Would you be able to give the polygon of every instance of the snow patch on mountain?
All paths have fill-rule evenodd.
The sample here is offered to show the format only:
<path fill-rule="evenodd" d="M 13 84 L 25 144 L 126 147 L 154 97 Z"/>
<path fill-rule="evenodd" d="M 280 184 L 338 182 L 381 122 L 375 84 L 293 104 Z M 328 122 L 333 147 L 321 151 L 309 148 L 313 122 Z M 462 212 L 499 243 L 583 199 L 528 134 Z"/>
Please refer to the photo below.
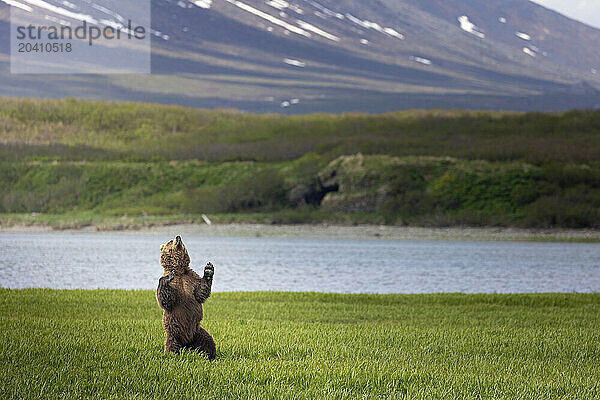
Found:
<path fill-rule="evenodd" d="M 225 0 L 229 3 L 236 6 L 241 9 L 282 27 L 286 29 L 289 32 L 293 32 L 293 33 L 307 37 L 311 37 L 310 33 L 304 30 L 286 22 L 278 18 L 274 17 L 247 4 L 240 1 L 230 0 Z"/>
<path fill-rule="evenodd" d="M 93 8 L 106 14 L 115 18 L 119 21 L 121 22 L 125 22 L 125 19 L 119 14 L 107 8 L 97 4 L 93 3 L 92 4 L 92 8 Z"/>
<path fill-rule="evenodd" d="M 352 22 L 366 29 L 371 29 L 390 36 L 400 39 L 404 39 L 404 35 L 401 34 L 392 28 L 386 27 L 385 28 L 378 24 L 378 23 L 366 20 L 362 20 L 349 13 L 345 13 L 345 17 Z"/>
<path fill-rule="evenodd" d="M 457 18 L 460 24 L 461 29 L 473 35 L 482 39 L 484 39 L 485 38 L 485 34 L 480 31 L 480 29 L 469 20 L 468 16 L 464 15 Z"/>
<path fill-rule="evenodd" d="M 384 33 L 385 33 L 391 36 L 395 37 L 399 39 L 404 39 L 404 35 L 403 35 L 391 28 L 387 27 L 385 28 L 384 29 Z"/>
<path fill-rule="evenodd" d="M 306 66 L 306 63 L 299 60 L 292 59 L 288 58 L 286 58 L 282 61 L 285 63 L 296 67 L 303 68 Z"/>
<path fill-rule="evenodd" d="M 60 3 L 65 6 L 74 10 L 79 9 L 79 7 L 75 4 L 65 0 L 64 0 Z"/>
<path fill-rule="evenodd" d="M 271 1 L 267 1 L 266 4 L 277 9 L 282 10 L 283 10 L 289 7 L 289 3 L 285 1 L 281 0 L 269 0 Z"/>
<path fill-rule="evenodd" d="M 161 31 L 153 29 L 151 29 L 151 33 L 155 36 L 164 40 L 168 41 L 170 38 L 170 36 L 161 32 Z"/>
<path fill-rule="evenodd" d="M 340 38 L 334 35 L 324 31 L 321 29 L 304 21 L 301 20 L 297 20 L 297 24 L 302 28 L 306 30 L 317 34 L 328 39 L 336 42 L 340 41 Z"/>
<path fill-rule="evenodd" d="M 432 61 L 426 58 L 421 57 L 417 56 L 411 56 L 408 58 L 412 61 L 425 65 L 429 66 L 432 65 Z"/>
<path fill-rule="evenodd" d="M 314 1 L 310 1 L 304 0 L 306 1 L 314 7 L 321 11 L 323 14 L 334 17 L 338 19 L 342 20 L 345 18 L 343 14 L 336 12 L 335 12 L 324 6 Z"/>
<path fill-rule="evenodd" d="M 213 1 L 214 0 L 199 0 L 192 2 L 197 6 L 204 9 L 210 9 L 212 5 Z"/>
<path fill-rule="evenodd" d="M 0 0 L 1 1 L 9 5 L 23 10 L 28 12 L 32 12 L 33 10 L 33 8 L 27 5 L 20 3 L 16 1 L 10 0 Z"/>
<path fill-rule="evenodd" d="M 289 9 L 300 15 L 302 15 L 304 14 L 304 10 L 297 5 L 295 4 L 290 4 Z"/>
<path fill-rule="evenodd" d="M 71 26 L 71 23 L 62 19 L 60 19 L 56 17 L 48 15 L 45 15 L 44 18 L 46 20 L 53 21 L 51 22 L 57 23 L 63 26 Z"/>
<path fill-rule="evenodd" d="M 90 15 L 80 13 L 76 13 L 61 7 L 59 7 L 41 0 L 23 0 L 29 4 L 62 16 L 76 20 L 83 21 L 92 24 L 96 24 L 99 22 Z"/>

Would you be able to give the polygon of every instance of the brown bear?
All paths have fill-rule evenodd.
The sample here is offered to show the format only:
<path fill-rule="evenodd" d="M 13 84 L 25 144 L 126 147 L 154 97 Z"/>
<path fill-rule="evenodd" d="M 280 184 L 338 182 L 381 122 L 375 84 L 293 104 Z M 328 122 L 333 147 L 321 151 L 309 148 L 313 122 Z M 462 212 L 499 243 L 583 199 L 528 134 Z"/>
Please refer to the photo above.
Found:
<path fill-rule="evenodd" d="M 177 353 L 183 348 L 194 350 L 205 353 L 211 361 L 216 357 L 216 345 L 210 334 L 198 325 L 203 317 L 203 309 L 202 305 L 210 295 L 214 271 L 212 263 L 207 264 L 202 278 L 189 267 L 190 259 L 186 248 L 179 235 L 165 244 L 161 246 L 161 264 L 164 270 L 163 276 L 159 280 L 156 296 L 159 305 L 163 310 L 163 323 L 166 334 L 165 352 L 173 352 Z"/>

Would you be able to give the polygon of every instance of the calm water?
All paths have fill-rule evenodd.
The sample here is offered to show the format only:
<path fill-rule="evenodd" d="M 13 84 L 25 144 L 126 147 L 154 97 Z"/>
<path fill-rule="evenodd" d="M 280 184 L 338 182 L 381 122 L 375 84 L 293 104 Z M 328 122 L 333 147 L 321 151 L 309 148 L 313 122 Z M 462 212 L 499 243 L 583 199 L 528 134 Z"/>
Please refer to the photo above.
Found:
<path fill-rule="evenodd" d="M 212 238 L 188 236 L 183 238 L 192 259 L 192 267 L 200 273 L 208 260 L 215 265 L 214 291 L 244 291 L 267 290 L 290 291 L 318 291 L 354 293 L 507 292 L 600 292 L 600 244 L 486 242 L 439 242 L 381 241 L 257 238 Z M 162 272 L 159 262 L 160 244 L 168 241 L 167 237 L 133 234 L 65 234 L 61 233 L 29 234 L 0 233 L 0 286 L 12 288 L 39 287 L 62 288 L 93 288 L 154 289 Z"/>

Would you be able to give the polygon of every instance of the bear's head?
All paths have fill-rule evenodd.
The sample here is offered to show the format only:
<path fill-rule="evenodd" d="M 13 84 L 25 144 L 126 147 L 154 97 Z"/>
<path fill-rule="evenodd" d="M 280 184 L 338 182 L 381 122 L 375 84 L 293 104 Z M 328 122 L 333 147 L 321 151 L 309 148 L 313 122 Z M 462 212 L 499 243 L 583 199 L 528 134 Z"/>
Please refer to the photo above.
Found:
<path fill-rule="evenodd" d="M 182 241 L 180 236 L 176 236 L 176 238 L 171 240 L 165 244 L 161 245 L 161 264 L 167 274 L 173 272 L 177 275 L 186 274 L 189 270 L 190 258 L 186 248 Z"/>

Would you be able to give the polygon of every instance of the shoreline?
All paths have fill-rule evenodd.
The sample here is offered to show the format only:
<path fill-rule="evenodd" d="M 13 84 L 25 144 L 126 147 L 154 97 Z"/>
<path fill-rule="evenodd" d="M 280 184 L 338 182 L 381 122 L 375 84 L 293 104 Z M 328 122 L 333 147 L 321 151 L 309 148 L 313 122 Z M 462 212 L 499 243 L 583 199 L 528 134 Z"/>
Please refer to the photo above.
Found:
<path fill-rule="evenodd" d="M 374 225 L 362 225 L 350 226 L 323 224 L 275 225 L 244 223 L 222 223 L 209 225 L 203 224 L 176 224 L 116 229 L 92 225 L 80 228 L 57 229 L 47 225 L 24 225 L 0 226 L 0 233 L 88 233 L 141 234 L 163 236 L 179 235 L 217 237 L 233 236 L 246 237 L 295 238 L 320 239 L 388 240 L 423 241 L 496 241 L 579 242 L 600 243 L 600 230 L 586 229 L 579 230 L 571 229 L 534 229 L 487 227 L 456 227 L 440 228 Z"/>

